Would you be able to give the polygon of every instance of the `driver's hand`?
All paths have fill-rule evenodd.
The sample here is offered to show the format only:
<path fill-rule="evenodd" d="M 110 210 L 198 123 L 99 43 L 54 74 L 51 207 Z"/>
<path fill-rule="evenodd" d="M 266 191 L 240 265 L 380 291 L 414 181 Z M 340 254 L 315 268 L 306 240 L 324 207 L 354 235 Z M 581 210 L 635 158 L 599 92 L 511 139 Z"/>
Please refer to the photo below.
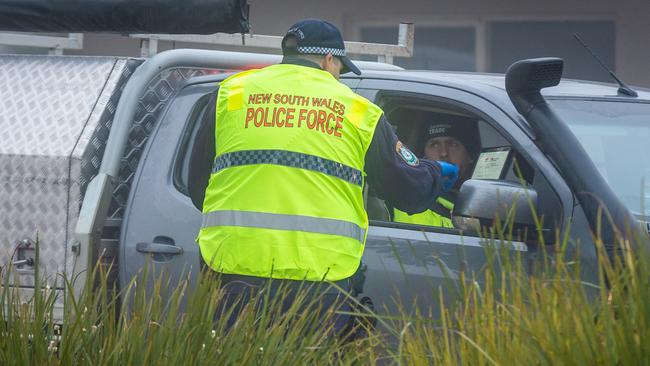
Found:
<path fill-rule="evenodd" d="M 444 192 L 448 192 L 454 185 L 458 178 L 458 167 L 454 164 L 442 161 L 436 161 L 440 167 L 440 172 L 442 180 L 442 188 Z"/>

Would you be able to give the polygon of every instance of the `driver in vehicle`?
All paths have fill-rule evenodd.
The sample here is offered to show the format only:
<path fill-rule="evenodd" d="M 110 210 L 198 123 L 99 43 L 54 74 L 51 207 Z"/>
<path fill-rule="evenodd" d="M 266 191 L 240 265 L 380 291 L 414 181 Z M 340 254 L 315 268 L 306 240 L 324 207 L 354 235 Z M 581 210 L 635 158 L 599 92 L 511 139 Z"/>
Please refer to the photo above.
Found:
<path fill-rule="evenodd" d="M 445 161 L 456 165 L 459 170 L 459 177 L 452 189 L 448 192 L 439 196 L 430 209 L 423 212 L 411 215 L 397 209 L 393 209 L 393 222 L 452 228 L 451 214 L 458 191 L 462 184 L 471 177 L 476 161 L 481 150 L 481 142 L 476 121 L 454 116 L 443 122 L 433 122 L 426 129 L 426 141 L 424 145 L 422 157 L 427 159 Z"/>

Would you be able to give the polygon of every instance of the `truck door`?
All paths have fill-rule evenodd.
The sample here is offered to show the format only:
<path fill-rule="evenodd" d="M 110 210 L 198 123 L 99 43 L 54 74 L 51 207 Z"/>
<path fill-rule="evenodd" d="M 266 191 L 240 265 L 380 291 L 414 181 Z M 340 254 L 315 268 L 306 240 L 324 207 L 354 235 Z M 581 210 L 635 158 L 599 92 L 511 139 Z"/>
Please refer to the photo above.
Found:
<path fill-rule="evenodd" d="M 135 275 L 147 266 L 150 276 L 149 281 L 162 274 L 164 279 L 169 281 L 169 289 L 173 288 L 182 279 L 189 277 L 193 283 L 199 270 L 199 252 L 195 239 L 201 224 L 201 213 L 193 204 L 187 192 L 187 164 L 183 164 L 189 157 L 185 148 L 192 140 L 196 132 L 195 127 L 202 121 L 210 103 L 214 103 L 213 96 L 217 86 L 217 81 L 199 85 L 191 85 L 181 89 L 169 106 L 152 134 L 144 151 L 134 179 L 125 215 L 121 237 L 120 284 L 123 289 Z"/>
<path fill-rule="evenodd" d="M 443 289 L 447 300 L 453 298 L 459 286 L 461 270 L 470 278 L 475 275 L 480 286 L 483 272 L 488 262 L 487 241 L 477 236 L 463 235 L 454 228 L 450 228 L 395 222 L 394 208 L 374 195 L 372 187 L 368 187 L 368 193 L 366 201 L 370 224 L 363 260 L 366 267 L 363 294 L 370 298 L 379 313 L 396 313 L 400 307 L 409 312 L 417 305 L 424 314 L 439 314 L 439 287 Z M 432 122 L 452 122 L 460 118 L 473 121 L 477 125 L 482 147 L 474 146 L 476 151 L 492 147 L 509 147 L 516 151 L 531 140 L 509 117 L 493 104 L 475 95 L 456 89 L 421 83 L 371 79 L 365 79 L 360 84 L 357 92 L 381 106 L 403 144 L 407 145 L 418 157 L 422 157 L 426 135 L 422 130 Z M 544 180 L 533 165 L 525 163 L 531 158 L 521 154 L 519 161 L 524 168 L 525 179 L 531 184 L 537 179 L 537 185 Z M 561 220 L 562 209 L 556 195 L 545 203 L 544 212 L 549 212 L 548 220 Z M 524 259 L 536 251 L 535 247 L 515 240 L 507 248 L 512 254 L 521 254 Z M 519 181 L 511 169 L 503 179 Z M 547 199 L 552 194 L 541 193 Z"/>

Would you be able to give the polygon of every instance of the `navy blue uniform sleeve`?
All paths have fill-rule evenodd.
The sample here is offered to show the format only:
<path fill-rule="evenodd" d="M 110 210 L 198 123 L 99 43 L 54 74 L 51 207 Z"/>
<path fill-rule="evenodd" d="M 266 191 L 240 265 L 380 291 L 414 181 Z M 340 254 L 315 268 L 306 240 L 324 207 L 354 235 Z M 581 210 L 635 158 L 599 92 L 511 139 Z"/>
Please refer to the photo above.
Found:
<path fill-rule="evenodd" d="M 189 163 L 188 191 L 193 204 L 198 209 L 202 211 L 203 202 L 206 189 L 208 185 L 215 153 L 215 131 L 216 93 L 213 93 L 209 99 L 207 108 L 201 119 L 194 143 L 191 149 Z"/>
<path fill-rule="evenodd" d="M 391 206 L 410 214 L 422 212 L 431 207 L 440 193 L 442 193 L 440 173 L 440 167 L 436 162 L 422 159 L 416 164 L 409 164 L 397 151 L 398 138 L 386 118 L 382 116 L 378 123 L 372 140 L 366 155 L 365 161 L 366 181 L 378 197 L 384 200 Z"/>

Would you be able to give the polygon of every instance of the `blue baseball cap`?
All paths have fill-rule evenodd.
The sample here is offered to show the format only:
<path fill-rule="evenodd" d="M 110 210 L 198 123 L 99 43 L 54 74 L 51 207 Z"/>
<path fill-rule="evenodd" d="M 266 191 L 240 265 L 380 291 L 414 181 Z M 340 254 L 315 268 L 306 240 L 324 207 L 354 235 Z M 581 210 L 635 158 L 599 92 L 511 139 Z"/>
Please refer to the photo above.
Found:
<path fill-rule="evenodd" d="M 361 72 L 346 55 L 344 42 L 341 34 L 337 28 L 332 24 L 326 21 L 319 19 L 304 19 L 291 26 L 282 40 L 283 55 L 306 54 L 324 55 L 331 54 L 339 58 L 343 65 L 342 73 L 353 72 L 359 76 Z M 292 37 L 296 39 L 296 44 L 287 45 L 286 41 Z"/>

